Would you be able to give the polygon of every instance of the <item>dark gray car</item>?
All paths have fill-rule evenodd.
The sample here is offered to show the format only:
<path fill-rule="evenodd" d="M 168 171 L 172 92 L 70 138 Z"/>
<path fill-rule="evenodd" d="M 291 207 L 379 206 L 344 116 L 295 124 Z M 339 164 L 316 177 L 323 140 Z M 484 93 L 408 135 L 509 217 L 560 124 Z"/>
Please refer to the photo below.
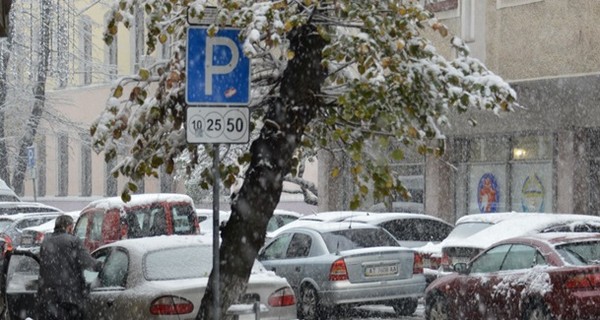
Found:
<path fill-rule="evenodd" d="M 266 268 L 287 279 L 298 297 L 298 310 L 300 319 L 327 319 L 332 312 L 344 312 L 355 305 L 379 304 L 393 306 L 398 315 L 409 315 L 415 312 L 417 305 L 417 299 L 423 295 L 426 284 L 422 266 L 411 249 L 400 247 L 396 239 L 388 232 L 382 228 L 366 224 L 342 222 L 329 223 L 317 222 L 313 224 L 291 228 L 279 234 L 260 251 L 258 259 Z"/>

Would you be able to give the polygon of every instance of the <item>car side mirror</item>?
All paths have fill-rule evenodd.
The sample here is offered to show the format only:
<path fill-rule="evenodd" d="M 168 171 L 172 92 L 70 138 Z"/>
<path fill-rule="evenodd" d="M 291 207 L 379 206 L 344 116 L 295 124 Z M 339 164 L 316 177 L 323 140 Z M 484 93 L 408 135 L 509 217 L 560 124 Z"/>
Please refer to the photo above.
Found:
<path fill-rule="evenodd" d="M 467 274 L 468 272 L 468 267 L 467 263 L 457 263 L 453 265 L 453 267 L 454 271 L 460 274 Z"/>

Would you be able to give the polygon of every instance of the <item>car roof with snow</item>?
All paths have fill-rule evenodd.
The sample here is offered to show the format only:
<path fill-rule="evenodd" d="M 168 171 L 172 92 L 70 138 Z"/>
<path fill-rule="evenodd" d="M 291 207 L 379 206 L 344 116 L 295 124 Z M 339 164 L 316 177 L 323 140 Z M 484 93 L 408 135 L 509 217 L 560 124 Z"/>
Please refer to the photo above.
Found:
<path fill-rule="evenodd" d="M 457 225 L 465 223 L 478 223 L 476 222 L 482 223 L 495 224 L 501 221 L 514 218 L 518 218 L 524 216 L 532 215 L 532 213 L 516 212 L 502 212 L 500 213 L 491 213 L 471 214 L 463 216 L 458 219 L 455 224 Z"/>
<path fill-rule="evenodd" d="M 365 216 L 371 214 L 376 214 L 371 212 L 361 211 L 329 211 L 325 212 L 319 212 L 317 213 L 304 215 L 297 220 L 299 220 L 326 221 L 324 222 L 338 221 L 342 221 L 348 218 L 361 216 Z"/>
<path fill-rule="evenodd" d="M 289 231 L 307 229 L 316 231 L 320 233 L 324 233 L 344 230 L 349 229 L 380 229 L 380 227 L 368 224 L 362 223 L 356 223 L 344 221 L 339 222 L 315 222 L 308 224 L 293 227 L 285 230 L 286 232 Z"/>
<path fill-rule="evenodd" d="M 498 242 L 499 243 L 513 241 L 517 239 L 524 241 L 534 240 L 546 242 L 553 246 L 561 245 L 561 244 L 569 242 L 576 242 L 594 240 L 600 240 L 600 233 L 590 232 L 547 232 L 543 233 L 534 234 L 520 237 L 511 238 Z"/>
<path fill-rule="evenodd" d="M 446 239 L 449 241 L 444 241 L 443 247 L 457 247 L 486 248 L 491 245 L 502 240 L 514 237 L 525 236 L 542 232 L 546 229 L 555 228 L 558 226 L 570 228 L 574 231 L 579 226 L 586 224 L 591 224 L 593 225 L 600 224 L 600 216 L 569 214 L 534 213 L 521 216 L 515 219 L 509 219 L 499 222 L 468 237 L 459 239 Z"/>
<path fill-rule="evenodd" d="M 111 197 L 94 200 L 87 205 L 84 209 L 93 208 L 109 209 L 126 207 L 147 206 L 157 202 L 188 202 L 193 204 L 193 199 L 189 196 L 184 194 L 168 193 L 155 193 L 153 194 L 150 193 L 146 194 L 133 194 L 128 202 L 124 202 L 121 197 Z"/>
<path fill-rule="evenodd" d="M 376 213 L 358 216 L 347 218 L 344 221 L 360 222 L 374 224 L 378 224 L 393 220 L 400 219 L 422 219 L 433 220 L 447 224 L 447 222 L 440 218 L 425 214 L 415 213 L 386 212 Z"/>

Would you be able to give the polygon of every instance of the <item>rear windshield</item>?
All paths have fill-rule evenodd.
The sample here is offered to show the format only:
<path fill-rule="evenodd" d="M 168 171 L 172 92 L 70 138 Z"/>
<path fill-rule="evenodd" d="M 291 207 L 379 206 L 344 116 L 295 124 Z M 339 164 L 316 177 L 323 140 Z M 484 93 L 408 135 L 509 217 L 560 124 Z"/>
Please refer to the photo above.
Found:
<path fill-rule="evenodd" d="M 0 201 L 5 202 L 20 202 L 20 199 L 17 197 L 13 195 L 0 195 Z"/>
<path fill-rule="evenodd" d="M 195 246 L 193 247 L 183 247 L 151 252 L 146 255 L 144 263 L 144 275 L 147 280 L 164 280 L 185 279 L 201 277 L 208 277 L 212 269 L 212 246 Z"/>
<path fill-rule="evenodd" d="M 399 245 L 395 238 L 383 229 L 366 229 L 359 228 L 355 229 L 348 229 L 330 232 L 321 234 L 325 242 L 330 253 L 334 253 L 334 252 L 354 249 L 384 246 L 399 246 Z"/>
<path fill-rule="evenodd" d="M 131 208 L 127 210 L 126 220 L 128 229 L 128 238 L 136 238 L 150 236 L 164 235 L 169 233 L 167 226 L 166 209 L 160 205 Z M 174 204 L 172 208 L 173 233 L 181 235 L 191 234 L 195 234 L 195 212 L 192 206 L 188 204 Z"/>
<path fill-rule="evenodd" d="M 6 207 L 0 208 L 0 215 L 5 214 L 9 214 L 9 215 L 13 214 L 24 213 L 30 213 L 51 212 L 61 212 L 57 209 L 50 208 L 44 207 L 34 207 L 21 206 L 17 207 Z"/>
<path fill-rule="evenodd" d="M 556 249 L 561 256 L 566 262 L 570 264 L 577 265 L 600 264 L 600 241 L 590 241 L 588 242 L 583 242 L 564 244 L 556 247 Z"/>
<path fill-rule="evenodd" d="M 470 222 L 466 223 L 458 224 L 446 238 L 453 239 L 460 239 L 465 238 L 474 234 L 482 230 L 491 226 L 492 224 L 484 222 Z"/>

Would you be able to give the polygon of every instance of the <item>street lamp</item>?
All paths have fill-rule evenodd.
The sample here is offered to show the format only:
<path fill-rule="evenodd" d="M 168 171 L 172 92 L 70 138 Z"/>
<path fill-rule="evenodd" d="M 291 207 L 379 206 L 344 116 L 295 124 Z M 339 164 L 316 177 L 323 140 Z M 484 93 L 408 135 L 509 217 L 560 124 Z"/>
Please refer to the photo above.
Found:
<path fill-rule="evenodd" d="M 0 0 L 1 1 L 0 10 L 0 37 L 7 37 L 9 30 L 9 12 L 12 4 L 12 0 Z"/>

